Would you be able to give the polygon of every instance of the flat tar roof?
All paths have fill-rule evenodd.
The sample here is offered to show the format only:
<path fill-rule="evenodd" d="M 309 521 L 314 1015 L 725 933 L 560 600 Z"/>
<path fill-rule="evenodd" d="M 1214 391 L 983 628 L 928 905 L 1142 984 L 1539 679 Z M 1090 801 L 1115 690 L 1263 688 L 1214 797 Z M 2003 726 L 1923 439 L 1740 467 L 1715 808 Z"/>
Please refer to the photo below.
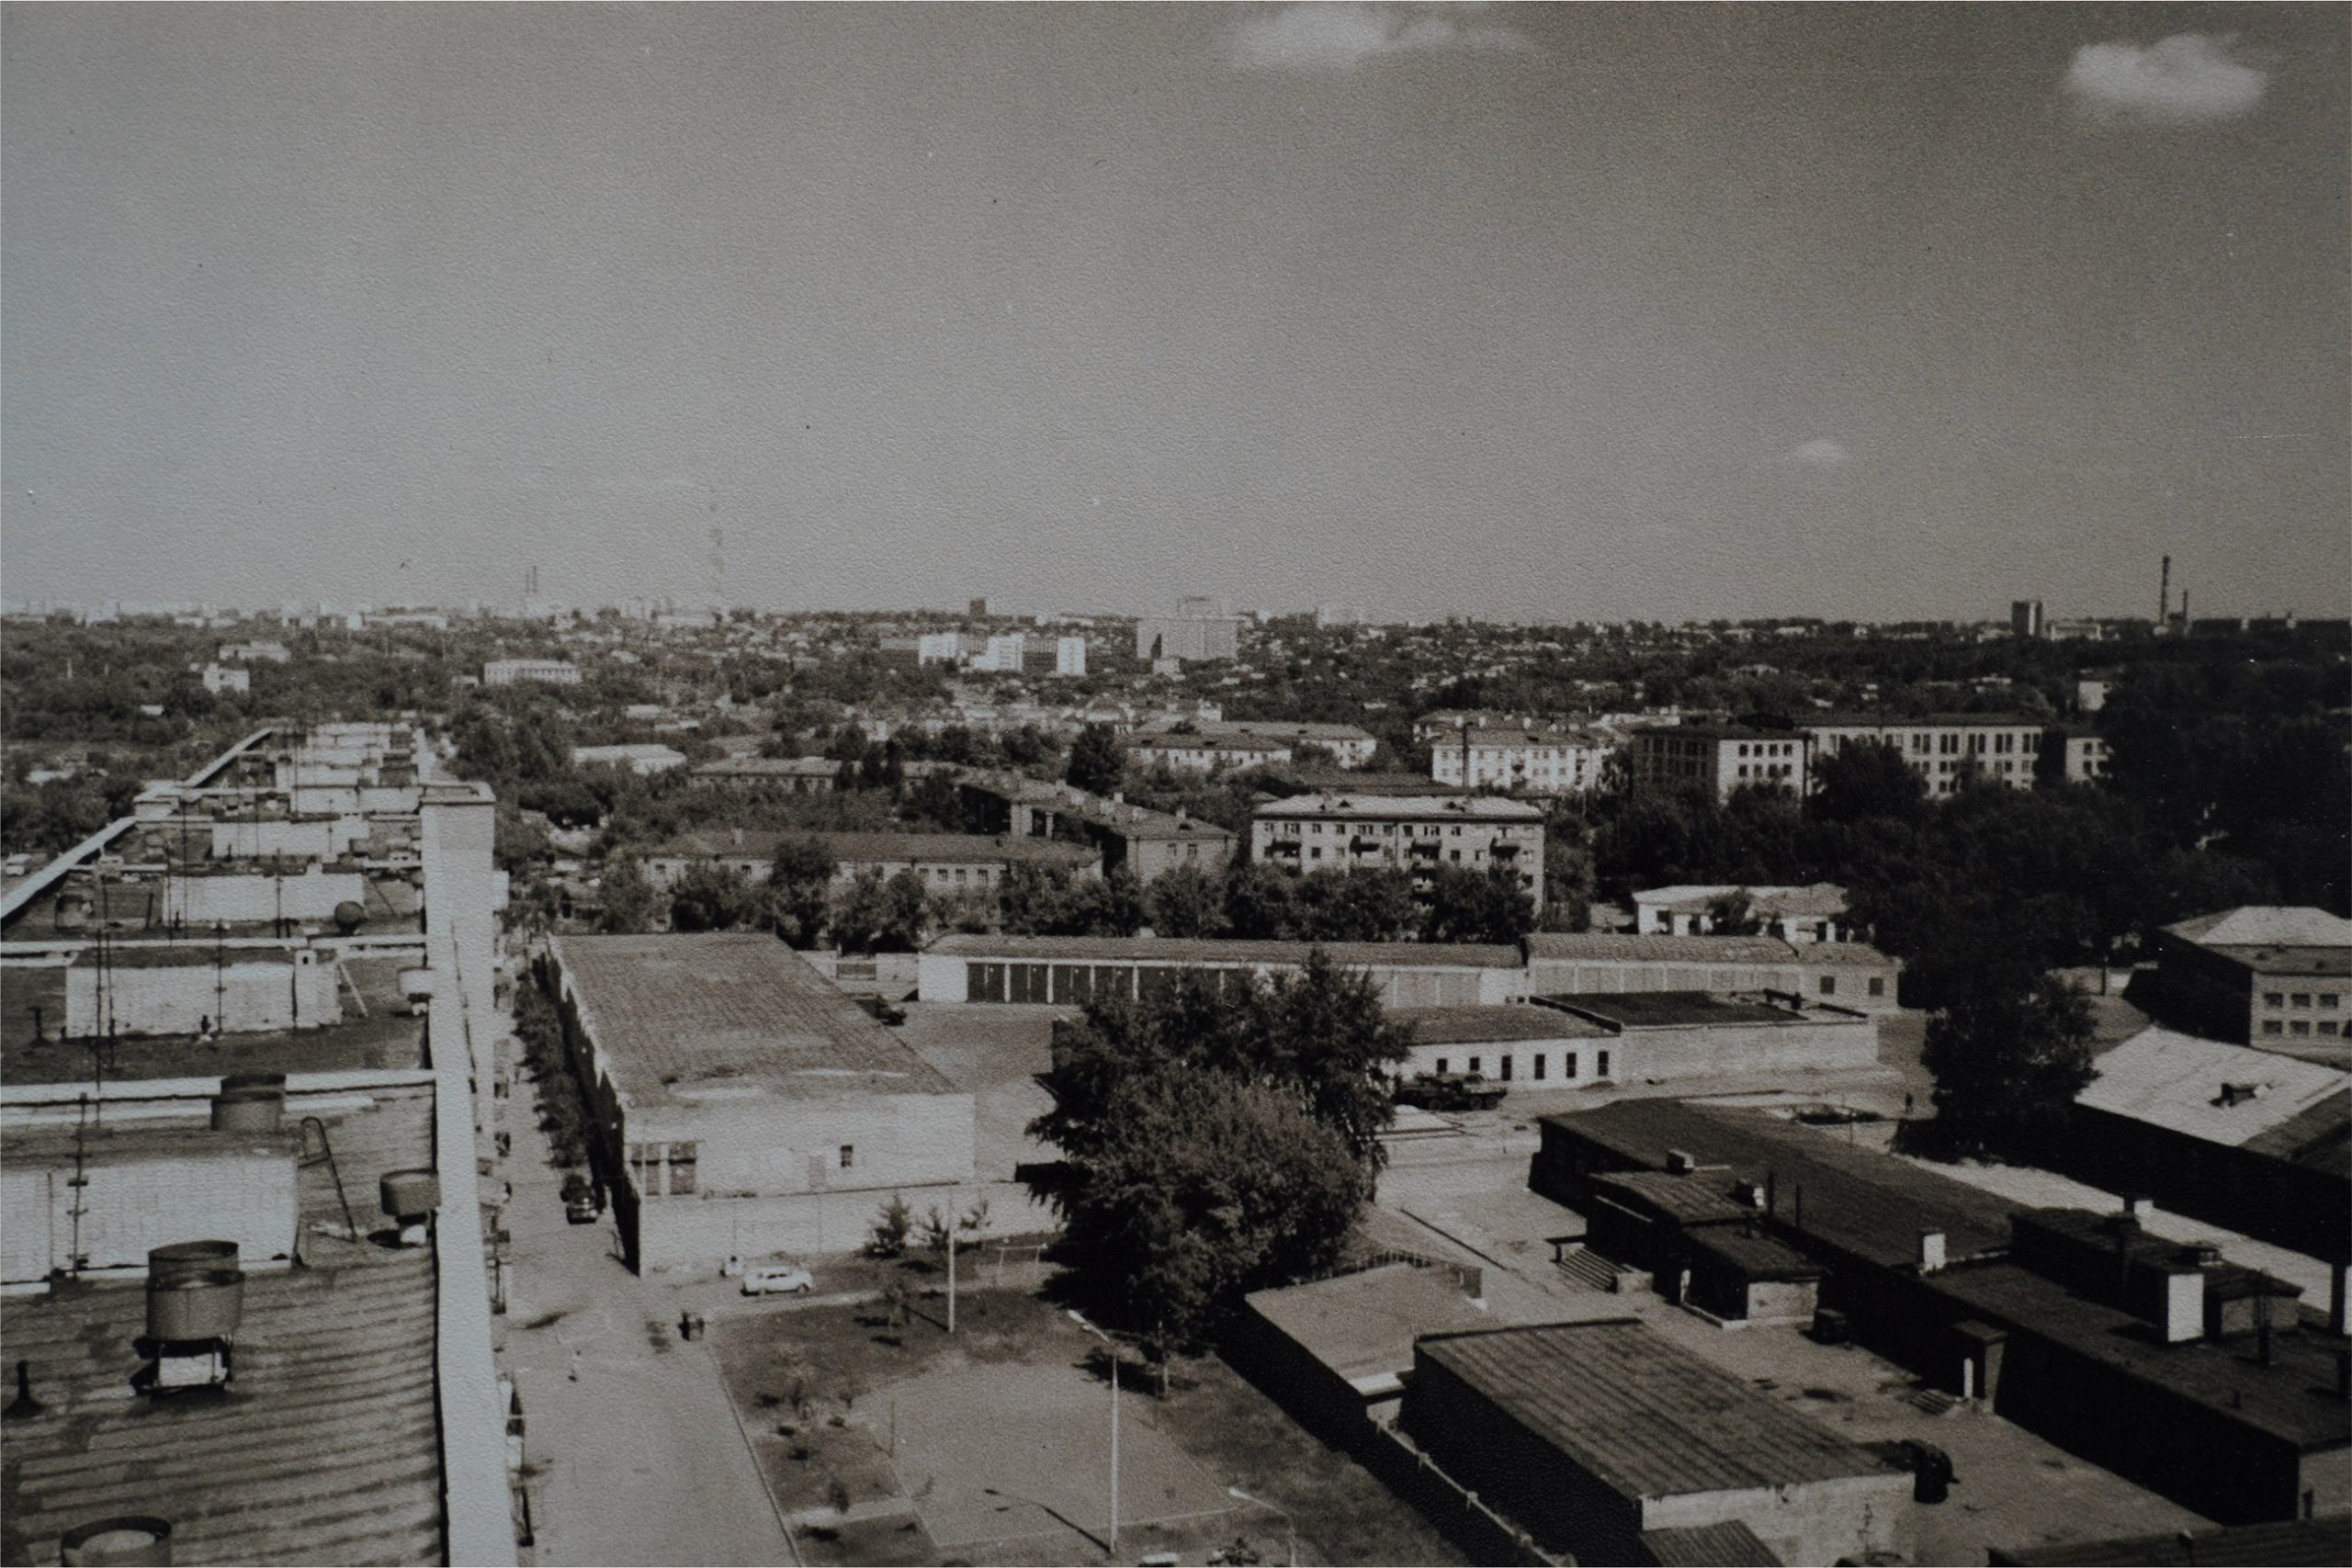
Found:
<path fill-rule="evenodd" d="M 1472 1303 L 1450 1273 L 1400 1262 L 1319 1281 L 1255 1292 L 1246 1298 L 1249 1308 L 1324 1364 L 1350 1382 L 1396 1375 L 1412 1367 L 1416 1337 L 1431 1332 L 1490 1325 L 1495 1320 Z"/>
<path fill-rule="evenodd" d="M 1044 937 L 951 933 L 933 941 L 927 953 L 979 959 L 1039 962 L 1057 960 L 1148 964 L 1300 965 L 1317 946 L 1335 962 L 1346 967 L 1516 969 L 1521 965 L 1517 948 L 1490 944 L 1305 942 L 1208 939 Z"/>
<path fill-rule="evenodd" d="M 715 933 L 558 937 L 550 945 L 582 1019 L 629 1104 L 684 1103 L 732 1091 L 808 1100 L 854 1094 L 954 1093 L 950 1082 L 780 941 L 757 933 Z"/>
<path fill-rule="evenodd" d="M 1634 1320 L 1606 1320 L 1472 1332 L 1423 1338 L 1419 1354 L 1454 1374 L 1520 1424 L 1627 1497 L 1653 1497 L 1761 1489 L 1886 1472 L 1878 1455 L 1817 1425 Z"/>
<path fill-rule="evenodd" d="M 1413 1028 L 1416 1043 L 1426 1044 L 1453 1044 L 1580 1038 L 1611 1037 L 1611 1032 L 1590 1021 L 1547 1008 L 1515 1004 L 1486 1006 L 1447 1006 L 1389 1008 L 1389 1020 Z"/>
<path fill-rule="evenodd" d="M 1623 993 L 1565 993 L 1545 995 L 1533 999 L 1544 1007 L 1577 1010 L 1625 1029 L 1747 1026 L 1761 1024 L 1787 1025 L 1814 1021 L 1811 1018 L 1783 1008 L 1726 998 L 1696 990 Z"/>

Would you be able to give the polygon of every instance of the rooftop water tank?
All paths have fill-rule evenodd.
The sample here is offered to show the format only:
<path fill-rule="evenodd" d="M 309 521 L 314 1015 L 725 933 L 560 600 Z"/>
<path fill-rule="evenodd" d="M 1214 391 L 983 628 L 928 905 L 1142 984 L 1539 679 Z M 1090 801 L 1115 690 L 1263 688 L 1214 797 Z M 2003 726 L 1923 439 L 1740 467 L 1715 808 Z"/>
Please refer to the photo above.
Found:
<path fill-rule="evenodd" d="M 240 1262 L 240 1245 L 235 1241 L 208 1239 L 181 1242 L 149 1249 L 149 1280 L 173 1282 L 200 1275 L 209 1269 L 236 1269 Z"/>
<path fill-rule="evenodd" d="M 344 900 L 337 903 L 333 913 L 334 924 L 342 934 L 348 935 L 356 933 L 366 921 L 366 910 L 362 905 L 354 900 Z"/>
<path fill-rule="evenodd" d="M 283 1094 L 287 1082 L 287 1076 L 284 1072 L 244 1071 L 223 1076 L 220 1088 L 224 1092 L 246 1089 L 270 1089 Z"/>
<path fill-rule="evenodd" d="M 150 1275 L 146 1302 L 147 1337 L 153 1341 L 173 1342 L 233 1339 L 241 1318 L 244 1277 L 237 1267 L 216 1267 L 176 1269 L 169 1279 Z"/>

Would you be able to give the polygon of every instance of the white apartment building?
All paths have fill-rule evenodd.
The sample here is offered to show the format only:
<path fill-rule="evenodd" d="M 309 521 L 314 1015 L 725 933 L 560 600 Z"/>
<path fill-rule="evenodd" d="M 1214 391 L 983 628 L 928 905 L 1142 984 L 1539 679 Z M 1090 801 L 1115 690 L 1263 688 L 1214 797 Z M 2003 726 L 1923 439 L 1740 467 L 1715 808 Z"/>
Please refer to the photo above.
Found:
<path fill-rule="evenodd" d="M 1553 795 L 1583 793 L 1598 785 L 1605 765 L 1617 745 L 1587 732 L 1470 728 L 1437 739 L 1431 747 L 1430 776 L 1434 781 L 1463 788 L 1494 787 L 1525 794 Z"/>
<path fill-rule="evenodd" d="M 1082 637 L 1064 637 L 1057 639 L 1055 673 L 1059 676 L 1084 676 L 1087 672 L 1087 642 Z"/>
<path fill-rule="evenodd" d="M 1804 725 L 1816 761 L 1859 743 L 1883 742 L 1894 746 L 1926 780 L 1931 795 L 1950 795 L 1970 773 L 2016 788 L 2032 788 L 2045 729 L 2042 723 L 2015 715 L 1952 715 L 1913 719 L 1883 716 L 1833 716 Z"/>
<path fill-rule="evenodd" d="M 1303 872 L 1404 869 L 1420 880 L 1441 863 L 1477 871 L 1502 864 L 1519 872 L 1521 885 L 1540 912 L 1544 893 L 1544 812 L 1532 804 L 1492 796 L 1390 796 L 1308 794 L 1259 807 L 1250 827 L 1251 860 Z"/>
<path fill-rule="evenodd" d="M 567 660 L 537 659 L 510 659 L 485 662 L 482 671 L 482 684 L 487 687 L 508 686 L 523 682 L 570 685 L 579 684 L 583 677 L 578 666 Z"/>

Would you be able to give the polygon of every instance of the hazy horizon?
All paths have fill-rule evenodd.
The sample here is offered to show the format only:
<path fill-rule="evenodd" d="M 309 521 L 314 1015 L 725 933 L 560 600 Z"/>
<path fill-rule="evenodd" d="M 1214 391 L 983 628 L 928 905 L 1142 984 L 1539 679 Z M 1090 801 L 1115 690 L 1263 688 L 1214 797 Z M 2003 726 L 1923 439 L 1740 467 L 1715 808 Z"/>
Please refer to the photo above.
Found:
<path fill-rule="evenodd" d="M 0 7 L 0 592 L 12 600 L 513 602 L 532 563 L 549 600 L 702 599 L 710 525 L 725 528 L 728 601 L 785 609 L 953 606 L 981 594 L 1004 612 L 1154 613 L 1188 592 L 1272 609 L 1359 602 L 1385 620 L 1986 619 L 2035 597 L 2056 617 L 2151 615 L 2162 554 L 2200 615 L 2352 610 L 2352 335 L 2345 218 L 2352 11 L 2324 6 L 1335 6 Z"/>

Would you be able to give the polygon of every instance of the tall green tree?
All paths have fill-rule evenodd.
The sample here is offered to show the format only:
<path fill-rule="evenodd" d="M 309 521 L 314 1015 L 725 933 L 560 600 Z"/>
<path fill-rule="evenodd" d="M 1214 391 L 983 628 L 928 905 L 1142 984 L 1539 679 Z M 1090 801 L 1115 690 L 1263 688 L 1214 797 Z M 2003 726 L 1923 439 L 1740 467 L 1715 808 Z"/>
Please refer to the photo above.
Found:
<path fill-rule="evenodd" d="M 600 931 L 617 934 L 639 933 L 650 931 L 662 907 L 660 896 L 645 877 L 632 856 L 608 856 L 599 883 L 600 903 L 597 924 Z"/>
<path fill-rule="evenodd" d="M 1111 728 L 1104 725 L 1087 725 L 1074 739 L 1069 754 L 1064 780 L 1074 787 L 1098 795 L 1108 795 L 1119 790 L 1125 774 L 1125 756 Z"/>
<path fill-rule="evenodd" d="M 2042 1152 L 2067 1126 L 2074 1097 L 2091 1081 L 2093 1029 L 2088 999 L 2079 989 L 2048 974 L 2029 978 L 2011 965 L 1991 965 L 1946 985 L 1946 1003 L 1928 1022 L 1923 1062 L 1935 1076 L 1936 1139 L 1950 1155 L 1965 1156 L 2003 1153 L 2030 1156 Z"/>
<path fill-rule="evenodd" d="M 1521 941 L 1533 925 L 1532 901 L 1520 885 L 1518 872 L 1507 866 L 1494 866 L 1482 870 L 1442 863 L 1433 869 L 1421 932 L 1422 941 L 1434 942 L 1512 944 Z"/>
<path fill-rule="evenodd" d="M 816 946 L 827 918 L 831 885 L 838 864 L 824 842 L 812 834 L 788 838 L 779 843 L 772 865 L 767 895 L 771 921 L 780 937 L 796 949 Z"/>
<path fill-rule="evenodd" d="M 1055 1103 L 1030 1129 L 1063 1153 L 1068 1178 L 1041 1189 L 1062 1212 L 1069 1256 L 1083 1264 L 1085 1278 L 1138 1329 L 1189 1345 L 1211 1333 L 1241 1292 L 1303 1277 L 1329 1262 L 1361 1211 L 1383 1156 L 1377 1137 L 1393 1112 L 1385 1073 L 1408 1055 L 1410 1041 L 1386 1016 L 1367 981 L 1315 952 L 1297 974 L 1235 987 L 1189 975 L 1152 1001 L 1114 999 L 1091 1004 L 1080 1020 L 1057 1031 L 1047 1085 Z"/>
<path fill-rule="evenodd" d="M 1189 863 L 1162 872 L 1144 891 L 1145 918 L 1156 935 L 1170 938 L 1213 938 L 1224 935 L 1227 928 L 1223 886 L 1215 876 Z"/>

